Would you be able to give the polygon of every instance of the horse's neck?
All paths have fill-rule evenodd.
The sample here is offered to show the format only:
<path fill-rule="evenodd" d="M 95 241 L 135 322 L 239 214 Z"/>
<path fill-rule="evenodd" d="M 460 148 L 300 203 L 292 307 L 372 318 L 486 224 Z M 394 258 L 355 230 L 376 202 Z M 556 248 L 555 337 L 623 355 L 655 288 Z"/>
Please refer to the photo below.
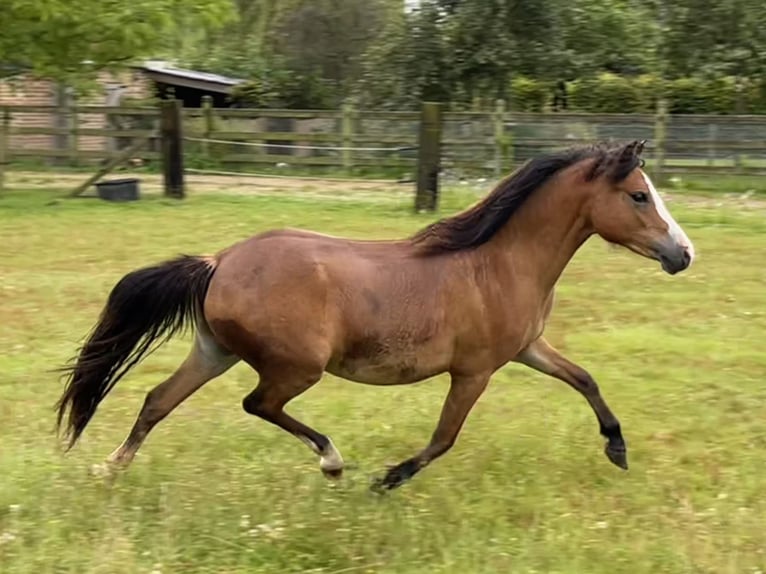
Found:
<path fill-rule="evenodd" d="M 493 239 L 490 246 L 501 265 L 507 266 L 515 276 L 531 280 L 541 293 L 547 294 L 552 290 L 567 265 L 581 245 L 587 240 L 591 233 L 584 214 L 584 206 L 587 199 L 585 190 L 558 184 L 551 184 L 535 192 Z"/>

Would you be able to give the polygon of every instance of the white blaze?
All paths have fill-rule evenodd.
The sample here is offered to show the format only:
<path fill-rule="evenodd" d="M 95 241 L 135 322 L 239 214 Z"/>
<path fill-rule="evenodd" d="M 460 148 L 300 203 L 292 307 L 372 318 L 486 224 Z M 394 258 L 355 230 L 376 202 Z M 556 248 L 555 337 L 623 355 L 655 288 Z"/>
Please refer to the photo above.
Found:
<path fill-rule="evenodd" d="M 648 188 L 659 217 L 668 225 L 669 234 L 678 244 L 686 247 L 690 257 L 690 264 L 694 261 L 695 253 L 694 247 L 691 241 L 683 230 L 670 214 L 666 207 L 664 202 L 646 173 L 642 169 L 641 173 Z"/>

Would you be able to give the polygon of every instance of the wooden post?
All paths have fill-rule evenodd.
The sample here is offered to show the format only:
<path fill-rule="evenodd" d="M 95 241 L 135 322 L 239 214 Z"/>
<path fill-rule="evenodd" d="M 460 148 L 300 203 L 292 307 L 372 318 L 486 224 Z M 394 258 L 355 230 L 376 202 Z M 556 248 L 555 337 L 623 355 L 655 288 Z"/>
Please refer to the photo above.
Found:
<path fill-rule="evenodd" d="M 434 102 L 422 102 L 418 149 L 418 163 L 417 186 L 415 205 L 415 209 L 419 212 L 424 210 L 435 211 L 438 205 L 438 186 L 440 162 L 442 122 L 442 104 Z"/>
<path fill-rule="evenodd" d="M 657 109 L 655 118 L 654 137 L 654 164 L 652 177 L 659 185 L 662 181 L 666 141 L 667 106 L 667 102 L 664 97 L 660 97 L 657 103 Z"/>
<path fill-rule="evenodd" d="M 735 108 L 735 114 L 739 116 L 744 114 L 745 110 L 744 87 L 743 81 L 741 77 L 737 75 L 735 87 L 736 91 Z M 740 174 L 744 165 L 742 153 L 739 149 L 736 149 L 734 153 L 734 161 L 735 173 Z"/>
<path fill-rule="evenodd" d="M 344 148 L 341 153 L 343 169 L 349 174 L 353 166 L 353 156 L 351 148 L 353 145 L 354 123 L 353 119 L 354 109 L 352 103 L 348 101 L 343 104 L 342 109 L 341 127 L 342 135 L 342 147 Z"/>
<path fill-rule="evenodd" d="M 708 124 L 708 152 L 707 165 L 711 167 L 714 166 L 717 154 L 716 150 L 717 136 L 718 128 L 716 124 Z"/>
<path fill-rule="evenodd" d="M 70 148 L 69 138 L 70 134 L 69 125 L 69 120 L 71 105 L 71 97 L 70 92 L 65 84 L 59 83 L 56 87 L 56 109 L 54 113 L 54 125 L 57 130 L 54 136 L 55 149 L 63 153 L 54 157 L 52 163 L 56 165 L 67 165 L 68 159 Z"/>
<path fill-rule="evenodd" d="M 69 135 L 68 142 L 69 146 L 70 164 L 73 166 L 79 166 L 79 120 L 76 105 L 72 105 L 69 110 Z"/>
<path fill-rule="evenodd" d="M 5 187 L 5 174 L 6 168 L 9 158 L 10 125 L 11 121 L 10 109 L 7 107 L 3 107 L 2 117 L 0 125 L 0 192 L 4 191 Z"/>
<path fill-rule="evenodd" d="M 203 120 L 204 124 L 203 129 L 203 139 L 209 139 L 212 137 L 214 129 L 213 104 L 213 98 L 209 95 L 203 95 L 202 100 Z M 201 146 L 203 156 L 206 160 L 210 160 L 210 150 L 208 141 L 203 141 Z"/>
<path fill-rule="evenodd" d="M 499 98 L 495 103 L 495 110 L 493 115 L 494 135 L 494 165 L 495 177 L 499 178 L 502 174 L 505 167 L 506 152 L 505 123 L 505 101 Z"/>
<path fill-rule="evenodd" d="M 161 147 L 164 181 L 164 196 L 181 199 L 185 197 L 183 165 L 182 132 L 182 104 L 180 100 L 162 100 L 161 105 L 161 120 L 160 124 Z"/>
<path fill-rule="evenodd" d="M 512 171 L 515 166 L 514 148 L 513 144 L 515 123 L 512 121 L 513 117 L 513 103 L 506 99 L 504 102 L 506 112 L 504 115 L 504 135 L 505 145 L 504 149 L 505 155 L 505 163 L 507 171 Z M 508 120 L 507 124 L 505 120 Z"/>

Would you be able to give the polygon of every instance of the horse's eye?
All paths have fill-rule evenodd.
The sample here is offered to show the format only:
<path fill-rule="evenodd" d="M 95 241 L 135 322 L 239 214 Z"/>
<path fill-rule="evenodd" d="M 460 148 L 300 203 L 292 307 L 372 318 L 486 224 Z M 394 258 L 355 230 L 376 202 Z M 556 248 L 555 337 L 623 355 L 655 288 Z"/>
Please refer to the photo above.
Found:
<path fill-rule="evenodd" d="M 640 204 L 643 203 L 647 203 L 649 199 L 648 194 L 644 192 L 634 192 L 630 194 L 630 195 L 633 201 Z"/>

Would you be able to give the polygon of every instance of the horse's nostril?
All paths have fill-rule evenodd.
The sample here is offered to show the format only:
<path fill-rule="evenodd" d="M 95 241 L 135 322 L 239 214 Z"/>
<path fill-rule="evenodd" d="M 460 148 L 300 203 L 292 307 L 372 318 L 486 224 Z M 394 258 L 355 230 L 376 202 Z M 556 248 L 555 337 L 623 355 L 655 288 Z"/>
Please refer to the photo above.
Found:
<path fill-rule="evenodd" d="M 691 256 L 688 249 L 685 248 L 682 256 L 684 265 L 687 266 L 690 264 L 691 260 Z"/>

